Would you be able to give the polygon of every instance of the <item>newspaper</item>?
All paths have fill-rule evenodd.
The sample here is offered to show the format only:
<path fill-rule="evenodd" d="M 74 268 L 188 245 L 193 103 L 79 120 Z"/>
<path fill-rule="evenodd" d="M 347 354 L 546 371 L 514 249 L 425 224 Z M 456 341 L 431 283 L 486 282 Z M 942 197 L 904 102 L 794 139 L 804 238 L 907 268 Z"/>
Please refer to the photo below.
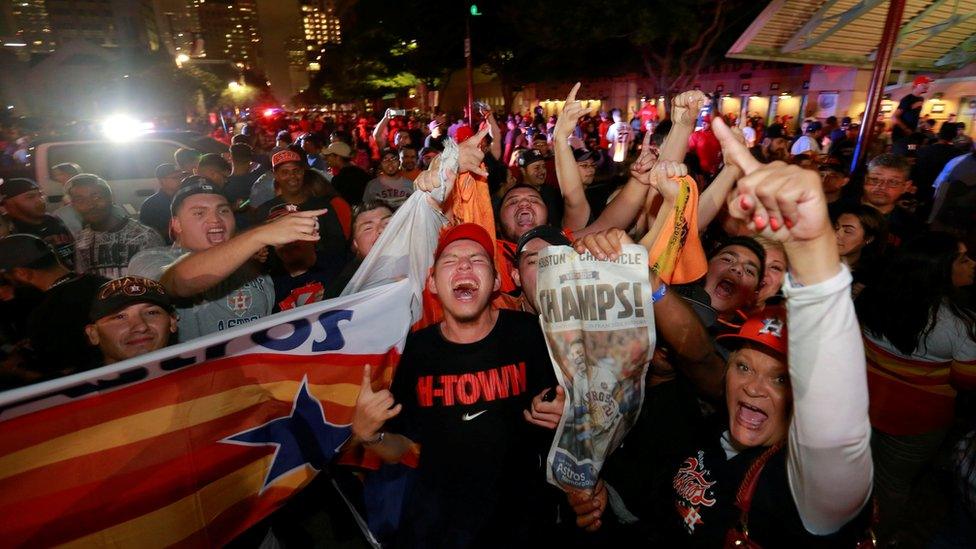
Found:
<path fill-rule="evenodd" d="M 566 403 L 547 461 L 547 479 L 565 491 L 592 489 L 596 484 L 599 472 L 606 458 L 618 445 L 638 417 L 643 400 L 645 373 L 654 349 L 655 334 L 647 250 L 639 245 L 627 245 L 615 261 L 598 260 L 588 253 L 580 255 L 568 246 L 549 246 L 539 254 L 537 297 L 541 323 L 557 377 L 566 391 Z"/>

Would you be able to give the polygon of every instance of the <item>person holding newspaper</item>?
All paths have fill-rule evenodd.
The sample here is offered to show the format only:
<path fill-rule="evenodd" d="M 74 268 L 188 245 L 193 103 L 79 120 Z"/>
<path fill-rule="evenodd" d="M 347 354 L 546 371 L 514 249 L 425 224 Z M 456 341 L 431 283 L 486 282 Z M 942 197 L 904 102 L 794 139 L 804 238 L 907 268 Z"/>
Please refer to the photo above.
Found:
<path fill-rule="evenodd" d="M 443 307 L 445 320 L 409 335 L 390 390 L 373 391 L 369 368 L 365 371 L 352 422 L 352 444 L 361 444 L 389 463 L 400 462 L 416 442 L 422 446 L 416 483 L 408 490 L 396 546 L 412 547 L 522 546 L 530 540 L 543 540 L 554 515 L 545 511 L 551 507 L 541 463 L 554 434 L 525 420 L 532 398 L 556 384 L 540 326 L 534 316 L 523 312 L 492 308 L 491 297 L 501 286 L 494 264 L 495 248 L 487 231 L 479 225 L 467 223 L 449 228 L 440 239 L 434 255 L 435 262 L 426 283 Z"/>
<path fill-rule="evenodd" d="M 717 428 L 697 423 L 679 412 L 664 411 L 653 420 L 686 427 L 694 433 L 678 461 L 667 463 L 638 463 L 637 467 L 670 467 L 668 494 L 658 505 L 642 505 L 632 493 L 622 498 L 611 481 L 602 482 L 592 491 L 571 498 L 579 526 L 590 531 L 643 523 L 646 528 L 629 530 L 673 546 L 766 546 L 853 545 L 867 536 L 873 473 L 864 354 L 850 293 L 851 273 L 840 262 L 819 177 L 813 172 L 778 162 L 760 165 L 718 119 L 714 130 L 722 143 L 726 160 L 738 164 L 745 174 L 729 201 L 730 214 L 746 223 L 751 231 L 783 242 L 791 270 L 783 286 L 789 318 L 781 309 L 766 308 L 750 316 L 738 333 L 725 336 L 736 348 L 728 360 L 725 382 L 725 422 Z M 601 249 L 608 256 L 614 244 L 611 240 L 591 238 L 585 243 L 594 255 Z M 671 444 L 630 436 L 623 444 Z M 635 515 L 634 509 L 659 509 L 661 516 Z"/>

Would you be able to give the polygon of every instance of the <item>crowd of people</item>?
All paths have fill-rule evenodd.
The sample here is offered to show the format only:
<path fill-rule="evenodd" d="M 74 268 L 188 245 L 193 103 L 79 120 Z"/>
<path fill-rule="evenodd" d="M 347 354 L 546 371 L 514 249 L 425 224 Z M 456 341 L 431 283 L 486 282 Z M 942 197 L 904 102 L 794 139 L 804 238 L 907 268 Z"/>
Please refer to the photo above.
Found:
<path fill-rule="evenodd" d="M 6 390 L 103 366 L 342 294 L 398 214 L 418 207 L 450 227 L 428 236 L 434 252 L 424 287 L 424 319 L 409 337 L 391 386 L 379 387 L 366 370 L 348 443 L 396 464 L 419 443 L 420 460 L 397 517 L 384 517 L 384 540 L 398 546 L 518 546 L 558 539 L 581 545 L 657 542 L 672 545 L 853 546 L 873 537 L 895 544 L 903 534 L 920 477 L 956 450 L 951 514 L 928 534 L 943 543 L 976 544 L 974 419 L 966 393 L 976 386 L 976 318 L 973 295 L 976 218 L 976 153 L 959 124 L 947 122 L 934 129 L 918 113 L 928 82 L 922 77 L 894 114 L 892 137 L 871 154 L 864 170 L 849 171 L 860 126 L 848 118 L 804 121 L 795 137 L 784 123 L 751 118 L 739 129 L 708 109 L 704 94 L 688 91 L 675 97 L 667 114 L 642 109 L 628 122 L 620 111 L 589 113 L 571 91 L 559 116 L 544 117 L 542 110 L 498 118 L 485 106 L 468 118 L 436 114 L 429 122 L 388 109 L 374 125 L 366 117 L 280 119 L 278 128 L 239 122 L 223 155 L 183 149 L 155 169 L 158 189 L 133 216 L 115 204 L 110 183 L 74 163 L 50 168 L 67 193 L 53 212 L 35 181 L 13 177 L 0 182 L 0 382 Z M 651 271 L 658 341 L 639 421 L 608 460 L 595 490 L 565 494 L 546 484 L 544 463 L 568 393 L 557 382 L 537 317 L 536 257 L 548 245 L 569 245 L 600 258 L 614 257 L 625 243 L 648 243 L 676 203 L 678 177 L 690 176 L 700 194 L 693 226 L 704 247 L 705 277 L 669 288 Z M 461 398 L 458 378 L 517 376 L 511 391 L 475 400 Z"/>

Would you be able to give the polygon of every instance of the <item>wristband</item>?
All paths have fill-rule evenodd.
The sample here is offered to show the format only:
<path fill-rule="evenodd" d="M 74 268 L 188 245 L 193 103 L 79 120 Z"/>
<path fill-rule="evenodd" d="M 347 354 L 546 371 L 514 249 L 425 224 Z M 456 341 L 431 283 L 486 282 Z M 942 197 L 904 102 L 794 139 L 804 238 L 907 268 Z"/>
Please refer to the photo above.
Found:
<path fill-rule="evenodd" d="M 652 294 L 652 303 L 656 303 L 666 295 L 667 291 L 667 287 L 665 283 L 661 283 L 660 287 Z"/>

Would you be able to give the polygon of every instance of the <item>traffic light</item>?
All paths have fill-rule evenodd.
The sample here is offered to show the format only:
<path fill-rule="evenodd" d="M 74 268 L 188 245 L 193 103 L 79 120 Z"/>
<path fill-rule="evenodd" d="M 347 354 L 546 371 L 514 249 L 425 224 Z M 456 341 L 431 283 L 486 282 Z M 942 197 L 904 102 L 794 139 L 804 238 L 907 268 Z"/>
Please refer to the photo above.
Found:
<path fill-rule="evenodd" d="M 478 8 L 476 4 L 472 4 L 470 7 L 470 15 L 473 16 L 479 16 L 483 14 L 481 13 L 480 13 Z"/>

